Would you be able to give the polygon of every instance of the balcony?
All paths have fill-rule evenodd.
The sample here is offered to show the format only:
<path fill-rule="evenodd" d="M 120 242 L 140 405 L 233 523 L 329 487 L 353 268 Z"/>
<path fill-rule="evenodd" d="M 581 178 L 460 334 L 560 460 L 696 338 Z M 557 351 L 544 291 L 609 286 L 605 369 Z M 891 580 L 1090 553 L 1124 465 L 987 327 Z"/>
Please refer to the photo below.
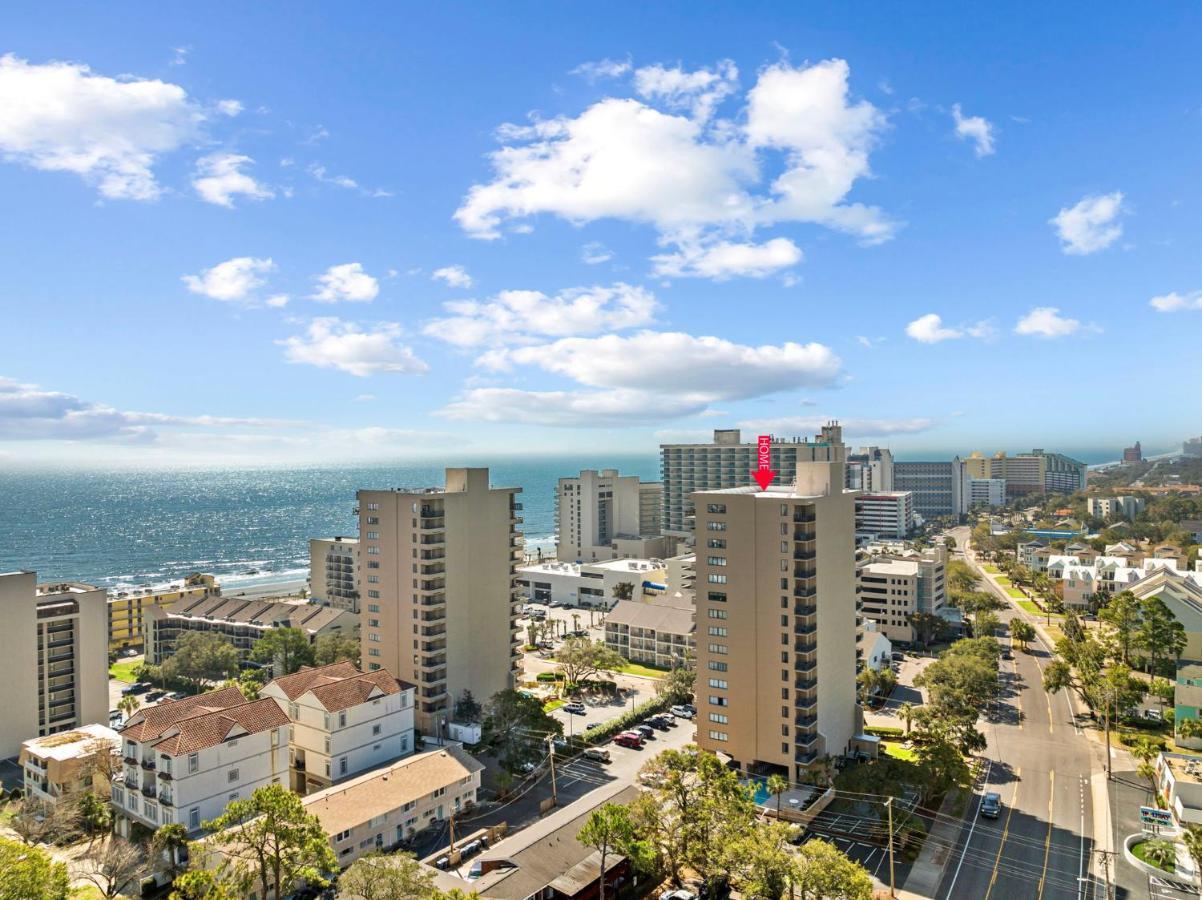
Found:
<path fill-rule="evenodd" d="M 794 607 L 794 614 L 798 616 L 807 617 L 815 615 L 817 611 L 817 607 L 816 604 L 796 604 Z"/>
<path fill-rule="evenodd" d="M 140 790 L 143 796 L 152 799 L 156 799 L 156 790 L 154 784 L 142 786 Z"/>
<path fill-rule="evenodd" d="M 805 624 L 797 623 L 794 627 L 794 634 L 804 636 L 814 634 L 818 628 L 813 624 Z"/>
<path fill-rule="evenodd" d="M 795 717 L 795 725 L 799 727 L 808 728 L 816 724 L 817 720 L 817 716 L 806 714 L 800 714 Z"/>
<path fill-rule="evenodd" d="M 156 770 L 156 761 L 152 758 L 143 758 L 140 762 L 140 766 L 145 770 L 152 771 Z"/>
<path fill-rule="evenodd" d="M 808 733 L 810 734 L 798 735 L 794 743 L 799 747 L 812 747 L 818 740 L 818 733 Z"/>
<path fill-rule="evenodd" d="M 422 682 L 428 684 L 437 684 L 445 681 L 447 676 L 447 670 L 444 668 L 435 671 L 422 673 L 421 678 Z"/>
<path fill-rule="evenodd" d="M 814 671 L 817 665 L 815 660 L 804 660 L 800 659 L 795 662 L 794 667 L 795 672 L 800 673 L 808 673 Z"/>
<path fill-rule="evenodd" d="M 793 521 L 796 524 L 814 524 L 816 521 L 815 513 L 803 511 L 794 512 Z"/>
<path fill-rule="evenodd" d="M 157 772 L 157 777 L 159 780 L 168 781 L 172 780 L 173 776 L 171 770 L 168 768 L 160 768 Z"/>
<path fill-rule="evenodd" d="M 796 549 L 793 554 L 793 559 L 800 561 L 808 561 L 816 559 L 816 551 L 810 550 L 806 550 Z"/>
<path fill-rule="evenodd" d="M 817 591 L 815 586 L 808 584 L 797 584 L 794 588 L 793 594 L 795 598 L 808 599 L 816 597 Z"/>
<path fill-rule="evenodd" d="M 163 806 L 172 807 L 174 806 L 173 798 L 169 793 L 161 792 L 157 796 L 159 801 Z"/>
<path fill-rule="evenodd" d="M 817 573 L 816 568 L 800 564 L 796 564 L 792 575 L 796 579 L 812 579 L 816 577 Z"/>
<path fill-rule="evenodd" d="M 795 762 L 805 765 L 812 763 L 817 759 L 817 753 L 814 751 L 802 752 L 798 751 L 795 756 Z"/>
<path fill-rule="evenodd" d="M 793 648 L 795 653 L 802 654 L 811 654 L 816 652 L 816 639 L 813 641 L 796 641 Z"/>
<path fill-rule="evenodd" d="M 131 767 L 139 765 L 141 759 L 134 753 L 127 750 L 123 757 L 123 762 Z"/>
<path fill-rule="evenodd" d="M 812 695 L 802 695 L 796 696 L 794 705 L 797 710 L 806 710 L 815 709 L 817 704 L 817 697 Z"/>

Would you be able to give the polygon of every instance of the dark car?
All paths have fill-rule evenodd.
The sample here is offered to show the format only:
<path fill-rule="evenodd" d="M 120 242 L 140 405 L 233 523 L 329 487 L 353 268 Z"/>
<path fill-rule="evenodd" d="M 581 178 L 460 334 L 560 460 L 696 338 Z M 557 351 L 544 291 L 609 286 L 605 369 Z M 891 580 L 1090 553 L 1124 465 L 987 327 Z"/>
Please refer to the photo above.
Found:
<path fill-rule="evenodd" d="M 657 716 L 658 717 L 653 717 L 647 720 L 647 724 L 653 728 L 662 731 L 667 731 L 670 727 L 666 722 L 666 721 Z"/>
<path fill-rule="evenodd" d="M 597 728 L 601 727 L 602 723 L 598 722 L 594 722 L 586 725 L 586 731 L 590 731 Z"/>
<path fill-rule="evenodd" d="M 632 730 L 637 732 L 642 736 L 644 740 L 649 740 L 655 738 L 655 732 L 653 728 L 646 724 L 641 724 L 634 727 Z"/>
<path fill-rule="evenodd" d="M 988 792 L 983 796 L 980 807 L 980 814 L 988 818 L 995 819 L 999 817 L 1001 808 L 1001 801 L 1000 794 L 996 792 Z"/>
<path fill-rule="evenodd" d="M 124 689 L 122 693 L 135 694 L 145 694 L 153 688 L 152 684 L 148 682 L 138 682 Z"/>

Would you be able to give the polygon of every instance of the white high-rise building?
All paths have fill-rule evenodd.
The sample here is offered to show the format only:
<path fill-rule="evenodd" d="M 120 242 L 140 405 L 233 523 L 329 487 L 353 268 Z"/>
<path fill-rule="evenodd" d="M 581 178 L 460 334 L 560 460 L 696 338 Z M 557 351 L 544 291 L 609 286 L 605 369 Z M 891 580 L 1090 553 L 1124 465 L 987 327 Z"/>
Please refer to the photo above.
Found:
<path fill-rule="evenodd" d="M 647 558 L 664 555 L 665 548 L 659 533 L 662 504 L 662 484 L 642 481 L 636 476 L 623 476 L 615 469 L 600 470 L 582 470 L 578 476 L 559 479 L 556 496 L 557 534 L 557 559 L 566 562 L 592 562 L 625 557 Z"/>
<path fill-rule="evenodd" d="M 854 489 L 875 492 L 887 492 L 893 490 L 893 456 L 889 449 L 872 446 L 859 448 L 853 453 L 848 453 L 846 487 Z"/>
<path fill-rule="evenodd" d="M 914 528 L 914 510 L 912 493 L 904 491 L 859 492 L 855 499 L 857 536 L 869 539 L 902 539 L 908 536 Z"/>

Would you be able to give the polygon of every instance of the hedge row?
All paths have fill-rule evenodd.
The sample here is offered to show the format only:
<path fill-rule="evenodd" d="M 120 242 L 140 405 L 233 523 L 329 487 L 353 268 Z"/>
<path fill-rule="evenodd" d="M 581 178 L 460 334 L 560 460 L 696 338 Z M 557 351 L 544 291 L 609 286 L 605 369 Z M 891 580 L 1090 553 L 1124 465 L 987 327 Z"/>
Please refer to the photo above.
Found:
<path fill-rule="evenodd" d="M 628 730 L 649 716 L 666 710 L 671 704 L 670 699 L 666 696 L 657 696 L 639 705 L 597 728 L 585 733 L 584 739 L 587 744 L 592 745 L 602 743 L 618 733 Z"/>
<path fill-rule="evenodd" d="M 905 734 L 904 729 L 900 727 L 884 726 L 869 726 L 864 729 L 865 734 L 881 737 L 901 737 Z"/>

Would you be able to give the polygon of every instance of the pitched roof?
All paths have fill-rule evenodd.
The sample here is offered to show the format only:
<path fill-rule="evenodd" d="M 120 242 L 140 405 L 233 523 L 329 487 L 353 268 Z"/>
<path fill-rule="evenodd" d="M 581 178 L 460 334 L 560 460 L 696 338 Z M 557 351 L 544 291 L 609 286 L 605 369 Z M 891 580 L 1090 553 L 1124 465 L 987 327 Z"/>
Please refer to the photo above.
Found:
<path fill-rule="evenodd" d="M 391 695 L 414 686 L 400 681 L 384 670 L 363 673 L 350 662 L 341 662 L 319 667 L 304 667 L 294 674 L 276 679 L 269 683 L 265 688 L 276 687 L 292 702 L 307 693 L 311 693 L 327 712 L 334 712 L 358 705 L 375 696 Z"/>
<path fill-rule="evenodd" d="M 400 808 L 429 794 L 438 788 L 455 784 L 485 768 L 480 762 L 457 746 L 449 744 L 443 748 L 409 757 L 305 797 L 302 801 L 307 812 L 318 817 L 326 834 L 333 835 Z"/>
<path fill-rule="evenodd" d="M 691 634 L 695 628 L 693 608 L 688 607 L 651 604 L 633 600 L 619 600 L 606 617 L 606 624 L 619 624 L 646 629 L 652 629 L 657 632 L 676 634 Z"/>
<path fill-rule="evenodd" d="M 174 701 L 164 701 L 154 706 L 137 710 L 120 731 L 121 736 L 125 739 L 143 742 L 158 738 L 169 728 L 179 722 L 192 717 L 204 715 L 245 703 L 245 698 L 238 688 L 232 686 Z"/>
<path fill-rule="evenodd" d="M 289 723 L 288 717 L 274 700 L 266 698 L 260 700 L 247 702 L 240 705 L 186 719 L 166 731 L 163 737 L 153 745 L 158 752 L 175 757 L 217 745 L 230 737 L 258 733 L 280 727 Z"/>

